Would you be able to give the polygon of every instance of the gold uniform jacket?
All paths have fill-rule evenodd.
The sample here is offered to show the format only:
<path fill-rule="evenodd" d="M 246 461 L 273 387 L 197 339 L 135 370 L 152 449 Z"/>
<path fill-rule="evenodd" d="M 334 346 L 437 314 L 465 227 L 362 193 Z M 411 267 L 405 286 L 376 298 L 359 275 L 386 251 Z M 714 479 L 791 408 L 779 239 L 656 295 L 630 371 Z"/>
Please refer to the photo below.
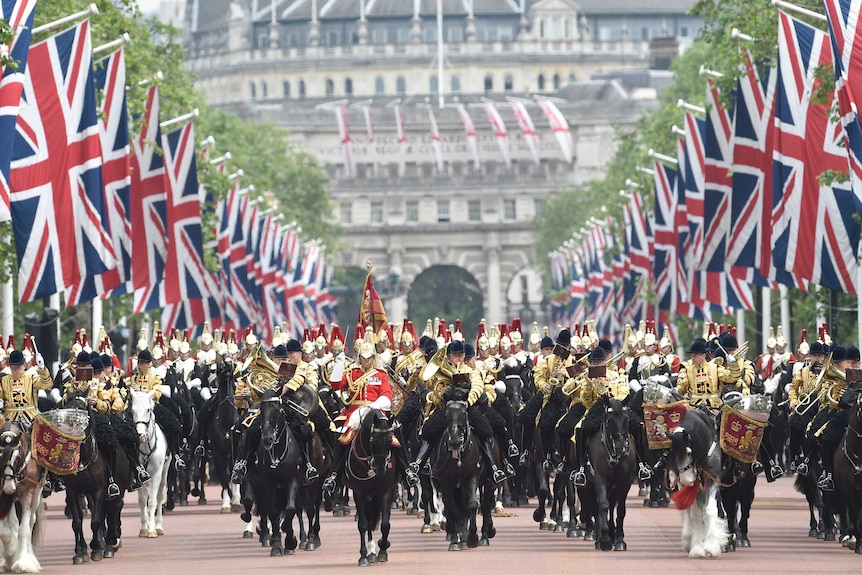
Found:
<path fill-rule="evenodd" d="M 436 407 L 443 407 L 445 404 L 443 397 L 445 391 L 452 384 L 452 380 L 438 371 L 426 384 L 430 392 L 429 399 Z M 467 403 L 471 406 L 477 402 L 485 390 L 482 378 L 478 371 L 465 366 L 461 366 L 461 373 L 469 373 L 470 377 L 470 386 L 467 399 Z"/>
<path fill-rule="evenodd" d="M 49 390 L 53 384 L 49 372 L 45 367 L 38 371 L 38 376 L 33 376 L 25 372 L 18 378 L 8 375 L 3 376 L 0 382 L 0 397 L 4 402 L 3 412 L 10 419 L 17 421 L 23 419 L 31 422 L 38 413 L 38 390 Z"/>
<path fill-rule="evenodd" d="M 139 391 L 144 392 L 154 391 L 153 400 L 159 404 L 162 393 L 162 380 L 151 368 L 144 373 L 138 372 L 132 376 L 129 385 L 130 388 L 137 385 Z"/>
<path fill-rule="evenodd" d="M 677 382 L 677 390 L 680 395 L 689 396 L 690 403 L 697 404 L 705 402 L 712 407 L 721 407 L 721 385 L 738 385 L 742 370 L 738 362 L 728 365 L 737 367 L 733 369 L 727 368 L 710 361 L 706 361 L 699 366 L 695 366 L 690 360 L 682 363 L 680 369 Z"/>
<path fill-rule="evenodd" d="M 808 396 L 814 390 L 818 376 L 811 368 L 811 364 L 809 363 L 802 367 L 799 371 L 794 374 L 790 385 L 788 393 L 790 404 L 794 405 Z"/>

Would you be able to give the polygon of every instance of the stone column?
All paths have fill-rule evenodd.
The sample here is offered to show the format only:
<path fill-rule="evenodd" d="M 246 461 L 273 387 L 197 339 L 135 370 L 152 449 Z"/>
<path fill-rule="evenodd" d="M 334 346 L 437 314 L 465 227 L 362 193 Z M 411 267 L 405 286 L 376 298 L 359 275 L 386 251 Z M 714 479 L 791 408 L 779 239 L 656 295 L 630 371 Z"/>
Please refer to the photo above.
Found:
<path fill-rule="evenodd" d="M 487 263 L 487 282 L 486 305 L 485 316 L 491 324 L 500 322 L 504 320 L 502 304 L 503 298 L 501 283 L 500 261 L 501 251 L 498 245 L 493 244 L 485 247 L 485 252 Z"/>
<path fill-rule="evenodd" d="M 405 285 L 405 291 L 396 297 L 392 297 L 386 303 L 386 310 L 388 319 L 390 323 L 398 324 L 402 323 L 407 314 L 407 290 Z M 403 249 L 392 248 L 388 251 L 389 259 L 389 268 L 390 274 L 395 273 L 403 279 L 402 263 Z"/>

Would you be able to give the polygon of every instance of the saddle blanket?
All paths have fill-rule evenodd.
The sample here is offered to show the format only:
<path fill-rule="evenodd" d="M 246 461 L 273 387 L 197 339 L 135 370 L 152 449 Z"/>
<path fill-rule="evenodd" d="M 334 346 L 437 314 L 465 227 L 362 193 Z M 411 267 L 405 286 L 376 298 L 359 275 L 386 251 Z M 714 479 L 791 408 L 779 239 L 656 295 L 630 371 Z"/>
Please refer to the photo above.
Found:
<path fill-rule="evenodd" d="M 33 456 L 39 465 L 58 475 L 69 475 L 77 472 L 80 462 L 80 452 L 81 442 L 85 439 L 85 435 L 76 435 L 64 432 L 47 420 L 40 414 L 35 417 L 31 431 L 33 451 Z"/>
<path fill-rule="evenodd" d="M 753 463 L 757 458 L 758 452 L 767 423 L 756 420 L 725 404 L 722 409 L 720 428 L 720 447 L 727 454 L 745 464 Z"/>
<path fill-rule="evenodd" d="M 678 427 L 687 409 L 687 403 L 684 399 L 676 402 L 665 404 L 644 403 L 643 406 L 645 426 L 649 449 L 668 449 L 671 445 L 670 434 Z"/>

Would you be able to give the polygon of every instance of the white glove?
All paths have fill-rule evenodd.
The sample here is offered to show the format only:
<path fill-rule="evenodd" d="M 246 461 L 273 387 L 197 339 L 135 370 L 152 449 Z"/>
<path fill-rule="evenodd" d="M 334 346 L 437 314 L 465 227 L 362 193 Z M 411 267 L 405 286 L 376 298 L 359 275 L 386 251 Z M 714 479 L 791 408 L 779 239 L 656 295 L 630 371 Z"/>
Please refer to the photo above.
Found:
<path fill-rule="evenodd" d="M 516 358 L 514 356 L 510 356 L 504 360 L 505 365 L 510 368 L 512 368 L 517 367 L 518 363 Z"/>
<path fill-rule="evenodd" d="M 634 393 L 636 393 L 643 387 L 638 379 L 631 379 L 629 382 L 629 386 L 630 390 Z"/>
<path fill-rule="evenodd" d="M 350 429 L 359 429 L 362 419 L 369 410 L 369 406 L 363 406 L 353 412 L 350 417 L 347 423 L 346 427 Z"/>
<path fill-rule="evenodd" d="M 205 401 L 209 400 L 212 396 L 212 392 L 210 388 L 202 388 L 201 391 L 201 398 Z"/>
<path fill-rule="evenodd" d="M 669 386 L 669 379 L 667 375 L 662 374 L 658 375 L 654 375 L 647 379 L 651 382 L 667 387 Z"/>
<path fill-rule="evenodd" d="M 494 389 L 495 389 L 497 393 L 504 394 L 506 393 L 507 389 L 506 385 L 503 381 L 497 380 L 494 385 Z"/>
<path fill-rule="evenodd" d="M 162 392 L 162 396 L 164 396 L 170 398 L 171 396 L 171 390 L 170 386 L 163 384 L 161 386 Z"/>
<path fill-rule="evenodd" d="M 3 409 L 5 405 L 5 401 L 1 399 L 0 400 L 0 410 L 2 410 Z"/>
<path fill-rule="evenodd" d="M 390 409 L 391 405 L 391 399 L 385 396 L 379 396 L 375 401 L 371 403 L 368 407 L 373 409 L 386 410 Z"/>
<path fill-rule="evenodd" d="M 338 382 L 343 379 L 345 362 L 345 356 L 342 351 L 334 360 L 333 370 L 330 375 L 329 382 Z"/>
<path fill-rule="evenodd" d="M 55 388 L 52 388 L 49 393 L 49 397 L 57 404 L 59 404 L 60 403 L 62 398 L 59 389 Z"/>
<path fill-rule="evenodd" d="M 194 388 L 201 388 L 202 383 L 200 379 L 198 378 L 194 378 L 190 380 L 186 384 L 189 389 Z"/>
<path fill-rule="evenodd" d="M 728 354 L 727 353 L 726 358 L 727 363 L 736 363 L 736 359 L 734 355 L 732 354 Z"/>
<path fill-rule="evenodd" d="M 45 364 L 44 359 L 41 353 L 36 353 L 35 357 L 36 363 L 36 365 L 40 370 L 45 368 Z"/>

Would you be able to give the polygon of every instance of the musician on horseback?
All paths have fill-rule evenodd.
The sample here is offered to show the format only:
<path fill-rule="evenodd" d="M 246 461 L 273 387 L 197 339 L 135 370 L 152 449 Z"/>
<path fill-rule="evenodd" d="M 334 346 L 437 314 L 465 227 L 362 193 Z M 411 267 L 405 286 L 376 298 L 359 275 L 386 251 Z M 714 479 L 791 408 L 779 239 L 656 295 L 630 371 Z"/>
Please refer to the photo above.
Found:
<path fill-rule="evenodd" d="M 728 385 L 736 388 L 741 372 L 739 362 L 727 362 L 727 367 L 706 359 L 707 353 L 706 343 L 701 339 L 696 339 L 691 345 L 689 351 L 690 359 L 681 364 L 677 383 L 677 390 L 680 395 L 688 398 L 691 405 L 696 406 L 703 406 L 718 409 L 722 404 L 722 385 Z"/>
<path fill-rule="evenodd" d="M 173 411 L 161 405 L 162 397 L 162 379 L 152 368 L 153 356 L 149 349 L 144 349 L 137 354 L 137 372 L 130 378 L 129 385 L 130 390 L 145 392 L 153 392 L 153 399 L 156 405 L 154 413 L 157 422 L 161 427 L 167 439 L 175 461 L 175 465 L 177 469 L 185 468 L 185 464 L 180 455 L 180 449 L 182 430 L 182 426 L 178 418 Z"/>
<path fill-rule="evenodd" d="M 30 428 L 32 421 L 38 413 L 38 390 L 49 390 L 53 384 L 50 374 L 45 365 L 42 355 L 37 353 L 35 357 L 38 376 L 34 376 L 26 372 L 25 359 L 23 353 L 19 350 L 13 350 L 9 355 L 8 363 L 11 373 L 0 380 L 0 405 L 7 420 L 16 421 L 26 429 Z"/>
<path fill-rule="evenodd" d="M 432 361 L 440 368 L 425 382 L 429 392 L 427 408 L 430 412 L 426 418 L 421 431 L 422 444 L 414 462 L 410 464 L 411 470 L 415 473 L 424 466 L 434 448 L 441 439 L 446 429 L 445 405 L 457 393 L 466 394 L 468 420 L 475 434 L 480 441 L 481 452 L 484 462 L 491 471 L 493 481 L 500 485 L 507 477 L 506 472 L 498 468 L 493 457 L 493 430 L 484 413 L 480 401 L 487 403 L 484 386 L 480 374 L 465 364 L 466 350 L 462 341 L 453 341 L 446 349 L 445 360 L 440 351 Z"/>
<path fill-rule="evenodd" d="M 622 402 L 629 396 L 629 383 L 621 373 L 617 366 L 610 362 L 604 348 L 597 346 L 589 354 L 590 369 L 578 376 L 580 380 L 580 402 L 586 410 L 583 416 L 576 426 L 574 439 L 576 450 L 576 459 L 571 477 L 572 483 L 577 486 L 586 486 L 585 459 L 586 445 L 592 435 L 600 430 L 609 397 Z M 640 481 L 648 481 L 652 475 L 652 470 L 646 464 L 644 443 L 639 421 L 634 421 L 630 413 L 630 429 L 635 438 L 635 445 L 639 464 L 638 477 Z"/>
<path fill-rule="evenodd" d="M 850 414 L 848 409 L 855 400 L 855 396 L 845 398 L 848 382 L 845 375 L 848 365 L 845 348 L 834 343 L 831 347 L 820 378 L 820 387 L 822 391 L 819 409 L 807 430 L 807 439 L 816 442 L 819 446 L 822 471 L 818 481 L 818 487 L 824 491 L 834 491 L 835 487 L 832 476 L 834 468 L 834 453 L 846 433 Z M 807 464 L 807 456 L 802 464 Z"/>
<path fill-rule="evenodd" d="M 389 410 L 392 402 L 392 392 L 386 371 L 377 366 L 378 359 L 373 342 L 373 333 L 370 326 L 366 332 L 366 338 L 360 343 L 358 351 L 358 363 L 349 368 L 345 368 L 345 358 L 342 353 L 334 360 L 335 365 L 329 382 L 334 390 L 345 390 L 349 393 L 345 408 L 335 421 L 343 430 L 336 444 L 335 465 L 330 476 L 325 479 L 322 486 L 324 490 L 331 493 L 342 480 L 345 461 L 353 437 L 360 426 L 362 418 L 369 409 Z M 405 481 L 411 487 L 419 482 L 418 474 L 408 464 L 405 449 L 398 438 L 393 436 L 391 446 Z"/>

